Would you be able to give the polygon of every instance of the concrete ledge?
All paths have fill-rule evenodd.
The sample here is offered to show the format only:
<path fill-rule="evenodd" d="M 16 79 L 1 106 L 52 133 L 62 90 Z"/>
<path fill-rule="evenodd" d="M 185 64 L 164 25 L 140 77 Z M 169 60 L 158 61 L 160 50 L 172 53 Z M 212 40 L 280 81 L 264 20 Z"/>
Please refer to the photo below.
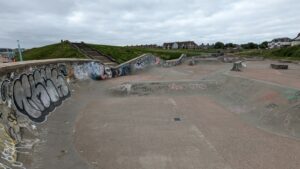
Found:
<path fill-rule="evenodd" d="M 55 59 L 39 60 L 35 60 L 19 62 L 6 63 L 0 64 L 0 74 L 13 71 L 17 69 L 23 68 L 27 66 L 35 66 L 51 64 L 62 63 L 68 63 L 81 62 L 81 63 L 94 61 L 95 62 L 99 62 L 98 60 L 86 59 L 64 58 L 60 59 Z"/>
<path fill-rule="evenodd" d="M 231 71 L 242 71 L 243 65 L 243 61 L 236 61 L 235 63 L 234 61 L 233 68 L 232 67 Z"/>
<path fill-rule="evenodd" d="M 155 56 L 149 53 L 144 53 L 146 54 L 143 54 L 137 57 L 127 61 L 123 63 L 118 65 L 119 66 L 112 67 L 113 69 L 117 69 L 123 67 L 123 66 L 131 64 L 139 60 L 140 59 L 141 59 L 148 56 L 155 57 Z"/>
<path fill-rule="evenodd" d="M 274 64 L 269 65 L 272 67 L 270 68 L 277 69 L 288 69 L 288 65 L 284 65 Z"/>

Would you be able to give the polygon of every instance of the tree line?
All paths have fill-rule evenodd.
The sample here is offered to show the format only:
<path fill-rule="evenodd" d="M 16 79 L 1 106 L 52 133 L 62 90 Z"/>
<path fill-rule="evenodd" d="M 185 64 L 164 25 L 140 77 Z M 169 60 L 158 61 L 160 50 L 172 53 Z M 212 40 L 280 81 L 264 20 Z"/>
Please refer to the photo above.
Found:
<path fill-rule="evenodd" d="M 237 45 L 239 44 L 229 43 L 224 44 L 223 42 L 216 42 L 213 47 L 216 49 L 220 49 L 235 48 L 240 47 L 244 49 L 264 49 L 268 48 L 268 42 L 264 41 L 266 42 L 263 42 L 259 44 L 251 42 L 245 44 Z"/>

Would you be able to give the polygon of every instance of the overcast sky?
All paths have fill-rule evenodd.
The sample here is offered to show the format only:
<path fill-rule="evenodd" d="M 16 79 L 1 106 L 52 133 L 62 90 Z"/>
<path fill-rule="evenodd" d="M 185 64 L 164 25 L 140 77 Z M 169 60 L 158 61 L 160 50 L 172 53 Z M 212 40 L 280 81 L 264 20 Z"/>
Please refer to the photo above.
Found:
<path fill-rule="evenodd" d="M 218 41 L 240 43 L 251 42 L 249 41 L 258 42 L 278 37 L 287 37 L 294 38 L 300 31 L 300 0 L 0 0 L 0 47 L 7 47 L 16 48 L 16 39 L 20 40 L 22 47 L 30 48 L 58 42 L 62 39 L 67 39 L 71 41 L 83 41 L 93 43 L 117 45 L 146 44 L 154 43 L 161 44 L 168 41 L 173 41 L 192 40 L 198 43 L 212 43 Z"/>

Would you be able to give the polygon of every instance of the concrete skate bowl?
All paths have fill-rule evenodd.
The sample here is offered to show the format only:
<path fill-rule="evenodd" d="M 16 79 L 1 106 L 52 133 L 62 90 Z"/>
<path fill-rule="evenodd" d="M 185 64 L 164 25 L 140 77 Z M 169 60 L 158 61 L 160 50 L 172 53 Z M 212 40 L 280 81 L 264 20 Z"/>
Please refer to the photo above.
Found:
<path fill-rule="evenodd" d="M 292 159 L 300 157 L 299 136 L 300 131 L 299 120 L 299 89 L 276 84 L 265 81 L 239 77 L 229 71 L 233 64 L 211 63 L 207 64 L 199 64 L 192 67 L 185 64 L 176 67 L 162 68 L 154 68 L 137 76 L 128 76 L 100 83 L 107 90 L 101 92 L 103 97 L 94 96 L 94 101 L 89 103 L 83 112 L 78 115 L 76 126 L 75 145 L 81 156 L 94 168 L 175 168 L 283 168 L 298 168 L 299 164 Z M 201 74 L 198 69 L 204 70 L 211 68 L 209 72 Z M 95 90 L 96 86 L 90 85 Z"/>
<path fill-rule="evenodd" d="M 136 83 L 125 83 L 120 86 L 111 89 L 114 94 L 121 96 L 135 95 L 136 96 L 167 95 L 205 95 L 215 100 L 234 113 L 239 116 L 244 120 L 257 127 L 280 135 L 300 139 L 300 90 L 291 88 L 267 84 L 265 83 L 232 76 L 224 74 L 218 74 L 206 78 L 206 80 L 196 81 L 175 81 Z"/>
<path fill-rule="evenodd" d="M 138 74 L 129 75 L 137 70 L 142 70 L 157 62 L 155 58 L 146 56 L 119 66 L 107 72 L 102 64 L 92 60 L 56 60 L 33 62 L 28 62 L 21 65 L 8 65 L 3 68 L 1 79 L 1 124 L 0 147 L 3 157 L 0 162 L 2 166 L 14 168 L 99 168 L 188 168 L 299 168 L 297 160 L 291 162 L 291 158 L 300 158 L 299 128 L 299 90 L 287 87 L 234 76 L 229 71 L 232 65 L 219 63 L 201 64 L 190 66 L 184 64 L 177 67 L 153 67 Z M 272 163 L 264 162 L 269 159 Z M 118 78 L 111 77 L 123 76 Z"/>

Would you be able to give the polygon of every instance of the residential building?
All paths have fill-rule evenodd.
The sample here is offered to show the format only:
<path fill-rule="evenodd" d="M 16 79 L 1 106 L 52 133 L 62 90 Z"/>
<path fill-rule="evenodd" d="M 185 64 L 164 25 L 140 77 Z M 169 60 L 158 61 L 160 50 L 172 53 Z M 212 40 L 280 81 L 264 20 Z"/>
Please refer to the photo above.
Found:
<path fill-rule="evenodd" d="M 13 49 L 7 48 L 0 48 L 0 62 L 9 62 L 14 59 L 15 55 L 15 53 Z"/>
<path fill-rule="evenodd" d="M 7 48 L 0 48 L 0 54 L 3 56 L 10 57 L 10 58 L 15 56 L 15 53 L 13 49 Z"/>
<path fill-rule="evenodd" d="M 292 42 L 293 41 L 289 38 L 285 37 L 283 38 L 279 38 L 273 39 L 270 43 L 269 41 L 268 46 L 270 49 L 275 48 L 279 48 L 284 47 L 291 46 Z"/>
<path fill-rule="evenodd" d="M 145 48 L 159 48 L 159 46 L 155 44 L 144 44 L 146 45 L 142 45 L 130 46 L 132 47 Z"/>
<path fill-rule="evenodd" d="M 300 32 L 297 37 L 292 40 L 291 45 L 293 46 L 300 45 Z"/>
<path fill-rule="evenodd" d="M 203 43 L 197 47 L 200 49 L 208 49 L 213 47 L 209 44 L 210 43 L 205 44 Z"/>
<path fill-rule="evenodd" d="M 197 49 L 198 47 L 198 45 L 193 41 L 184 41 L 182 42 L 174 42 L 164 43 L 163 46 L 164 49 Z"/>

